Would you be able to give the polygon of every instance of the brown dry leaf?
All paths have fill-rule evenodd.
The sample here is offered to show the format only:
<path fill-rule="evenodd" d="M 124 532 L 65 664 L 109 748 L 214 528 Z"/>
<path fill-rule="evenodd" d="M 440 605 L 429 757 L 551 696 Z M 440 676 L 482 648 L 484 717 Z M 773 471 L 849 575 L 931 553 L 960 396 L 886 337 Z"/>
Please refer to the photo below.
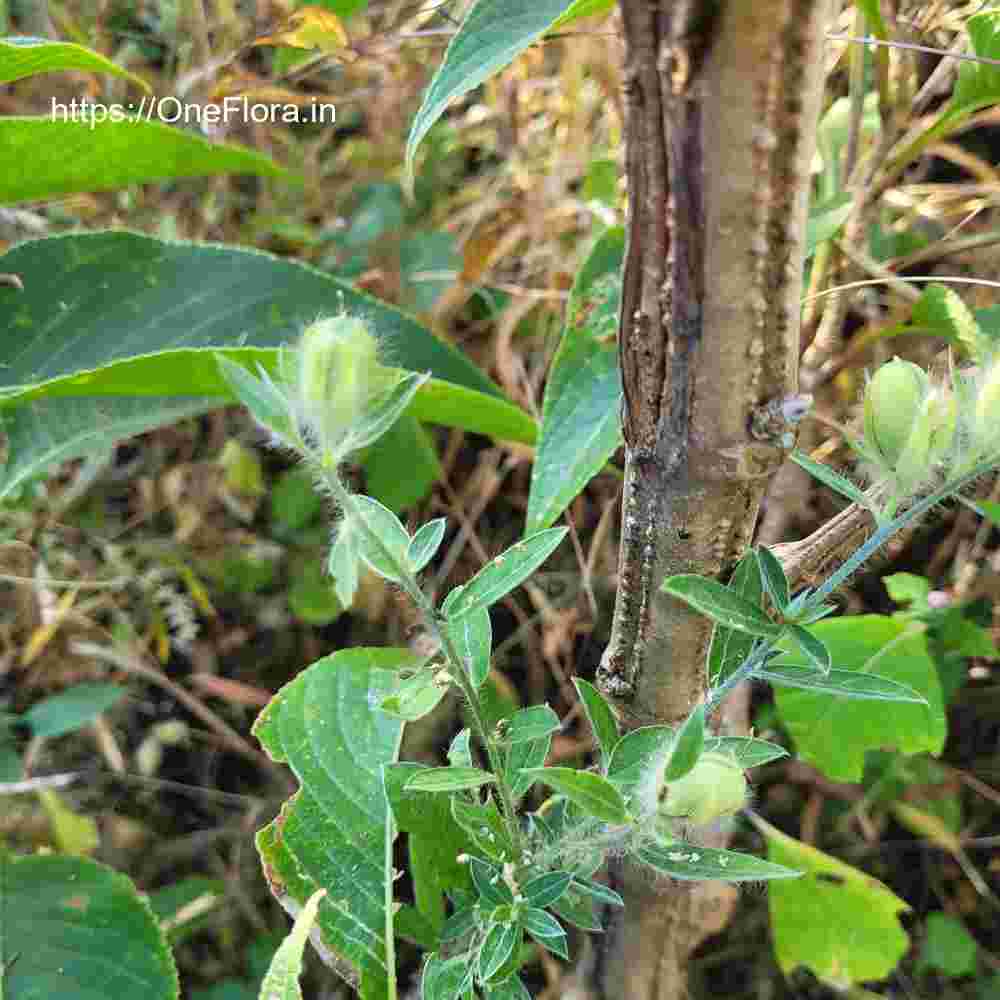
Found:
<path fill-rule="evenodd" d="M 271 35 L 261 36 L 254 40 L 252 46 L 271 45 L 279 45 L 308 50 L 318 50 L 330 56 L 348 48 L 350 41 L 341 21 L 335 14 L 319 6 L 311 5 L 296 10 Z"/>

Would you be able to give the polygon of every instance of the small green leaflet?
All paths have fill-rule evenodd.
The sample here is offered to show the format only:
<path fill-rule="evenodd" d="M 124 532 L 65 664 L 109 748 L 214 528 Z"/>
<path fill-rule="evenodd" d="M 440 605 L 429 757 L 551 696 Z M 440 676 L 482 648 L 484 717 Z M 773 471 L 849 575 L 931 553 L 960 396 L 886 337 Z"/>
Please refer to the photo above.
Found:
<path fill-rule="evenodd" d="M 495 776 L 473 767 L 459 767 L 451 766 L 426 769 L 416 774 L 406 783 L 405 790 L 432 792 L 450 792 L 476 788 L 495 783 Z"/>
<path fill-rule="evenodd" d="M 521 772 L 529 774 L 563 794 L 586 813 L 602 821 L 612 823 L 625 823 L 629 818 L 621 792 L 607 779 L 600 775 L 565 767 L 529 768 Z"/>
<path fill-rule="evenodd" d="M 716 581 L 694 574 L 679 574 L 668 578 L 661 587 L 663 591 L 681 600 L 697 611 L 713 620 L 722 626 L 764 638 L 776 639 L 783 633 L 783 627 L 771 621 L 762 609 Z"/>

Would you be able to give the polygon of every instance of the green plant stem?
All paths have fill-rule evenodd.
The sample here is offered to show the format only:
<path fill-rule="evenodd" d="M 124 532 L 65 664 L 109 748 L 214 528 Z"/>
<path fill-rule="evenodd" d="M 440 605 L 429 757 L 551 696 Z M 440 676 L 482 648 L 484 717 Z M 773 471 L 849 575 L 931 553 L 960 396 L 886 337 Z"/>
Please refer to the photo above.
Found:
<path fill-rule="evenodd" d="M 485 749 L 491 770 L 496 777 L 496 785 L 501 801 L 501 809 L 513 850 L 515 867 L 519 868 L 523 862 L 522 838 L 512 792 L 503 769 L 498 747 L 483 719 L 481 702 L 447 631 L 441 627 L 440 620 L 431 601 L 426 596 L 408 566 L 401 565 L 376 532 L 371 529 L 355 503 L 354 498 L 340 481 L 335 472 L 324 469 L 324 477 L 336 502 L 378 549 L 383 558 L 392 565 L 403 588 L 414 603 L 425 625 L 437 641 L 447 660 L 451 678 L 458 685 L 468 704 L 473 726 Z"/>

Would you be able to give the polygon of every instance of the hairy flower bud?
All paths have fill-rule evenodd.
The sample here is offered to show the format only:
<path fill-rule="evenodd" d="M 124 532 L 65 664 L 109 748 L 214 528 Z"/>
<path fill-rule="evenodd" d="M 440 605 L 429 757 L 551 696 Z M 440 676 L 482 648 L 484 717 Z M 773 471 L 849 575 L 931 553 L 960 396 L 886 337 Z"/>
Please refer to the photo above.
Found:
<path fill-rule="evenodd" d="M 300 416 L 305 429 L 321 448 L 325 459 L 330 458 L 335 462 L 343 458 L 338 447 L 345 439 L 353 423 L 361 417 L 383 371 L 377 357 L 378 344 L 365 323 L 357 318 L 343 315 L 316 321 L 305 330 L 299 345 L 297 369 L 295 373 L 295 389 Z"/>
<path fill-rule="evenodd" d="M 871 378 L 866 389 L 864 400 L 864 444 L 888 469 L 895 469 L 900 458 L 910 442 L 915 422 L 920 417 L 929 389 L 929 377 L 923 369 L 910 362 L 895 358 L 879 368 Z"/>
<path fill-rule="evenodd" d="M 663 784 L 659 792 L 658 818 L 666 821 L 682 819 L 700 827 L 735 813 L 745 805 L 748 797 L 748 784 L 743 770 L 733 758 L 723 753 L 709 751 L 702 754 L 692 770 L 677 781 Z"/>

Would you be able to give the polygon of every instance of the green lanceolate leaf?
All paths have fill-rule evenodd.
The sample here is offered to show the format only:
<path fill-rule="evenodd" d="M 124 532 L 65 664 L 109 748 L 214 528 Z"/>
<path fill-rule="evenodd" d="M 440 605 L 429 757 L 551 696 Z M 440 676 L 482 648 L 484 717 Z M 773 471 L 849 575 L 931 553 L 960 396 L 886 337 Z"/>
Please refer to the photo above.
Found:
<path fill-rule="evenodd" d="M 825 676 L 802 662 L 803 658 L 791 639 L 781 641 L 786 653 L 765 667 L 765 678 L 780 686 L 774 695 L 778 712 L 801 757 L 837 781 L 861 781 L 866 750 L 895 746 L 904 753 L 941 752 L 947 730 L 938 671 L 928 653 L 925 634 L 904 621 L 871 615 L 820 622 L 811 628 L 830 651 L 836 667 Z"/>
<path fill-rule="evenodd" d="M 708 659 L 708 670 L 710 681 L 714 686 L 724 682 L 732 672 L 738 668 L 750 654 L 754 643 L 754 638 L 743 632 L 716 624 L 713 630 Z M 728 584 L 729 589 L 759 608 L 762 602 L 763 590 L 758 561 L 753 551 L 748 551 L 737 565 Z"/>
<path fill-rule="evenodd" d="M 532 471 L 525 530 L 532 531 L 550 526 L 593 477 L 598 474 L 621 444 L 621 382 L 615 338 L 620 308 L 622 264 L 626 239 L 622 227 L 613 227 L 600 236 L 578 274 L 568 302 L 564 332 L 547 378 L 539 440 Z"/>
<path fill-rule="evenodd" d="M 542 908 L 547 907 L 561 898 L 573 880 L 573 874 L 569 872 L 552 871 L 539 876 L 529 881 L 522 886 L 522 893 L 528 903 L 532 906 Z"/>
<path fill-rule="evenodd" d="M 478 606 L 459 616 L 449 617 L 444 626 L 466 673 L 474 686 L 478 688 L 484 684 L 489 674 L 492 646 L 492 633 L 490 616 L 486 606 Z"/>
<path fill-rule="evenodd" d="M 408 565 L 407 555 L 410 539 L 405 528 L 394 513 L 370 497 L 355 494 L 353 501 L 368 530 L 355 529 L 358 552 L 367 565 L 382 577 L 393 582 L 400 582 Z"/>
<path fill-rule="evenodd" d="M 521 922 L 524 930 L 541 945 L 563 959 L 568 961 L 569 957 L 566 934 L 562 927 L 556 919 L 540 908 L 530 907 L 522 913 Z"/>
<path fill-rule="evenodd" d="M 618 740 L 618 723 L 610 706 L 592 684 L 580 678 L 574 678 L 573 682 L 579 696 L 601 754 L 602 769 L 606 772 L 611 753 Z"/>
<path fill-rule="evenodd" d="M 760 739 L 745 737 L 710 737 L 705 741 L 705 752 L 716 752 L 725 754 L 735 759 L 743 770 L 761 766 L 774 760 L 789 756 L 788 751 L 776 744 Z"/>
<path fill-rule="evenodd" d="M 463 954 L 446 960 L 435 954 L 431 954 L 424 965 L 421 977 L 421 1000 L 472 1000 L 471 977 L 472 970 L 467 957 Z"/>
<path fill-rule="evenodd" d="M 558 30 L 583 17 L 598 16 L 609 13 L 615 7 L 615 0 L 573 0 L 564 12 L 553 25 L 551 30 Z"/>
<path fill-rule="evenodd" d="M 675 732 L 673 728 L 668 726 L 651 726 L 634 729 L 619 740 L 611 755 L 607 771 L 607 778 L 620 788 L 629 789 L 641 781 L 654 761 L 661 758 L 668 752 L 674 740 Z"/>
<path fill-rule="evenodd" d="M 461 796 L 451 797 L 451 814 L 458 826 L 469 836 L 477 851 L 492 861 L 502 862 L 510 859 L 513 850 L 509 837 L 509 833 L 496 805 L 492 798 L 484 804 L 469 801 Z"/>
<path fill-rule="evenodd" d="M 484 981 L 488 981 L 500 971 L 511 956 L 521 937 L 520 927 L 512 923 L 501 923 L 492 925 L 487 932 L 480 947 L 479 956 L 479 974 Z"/>
<path fill-rule="evenodd" d="M 273 895 L 294 914 L 319 887 L 327 890 L 318 914 L 323 945 L 356 970 L 361 996 L 367 1000 L 385 997 L 388 986 L 385 945 L 386 917 L 386 837 L 391 819 L 383 784 L 383 766 L 394 761 L 399 747 L 403 723 L 377 709 L 380 701 L 392 692 L 400 677 L 393 668 L 412 655 L 406 650 L 357 648 L 338 652 L 312 665 L 279 691 L 255 723 L 254 732 L 272 759 L 289 764 L 300 784 L 299 792 L 283 806 L 280 816 L 258 834 L 257 841 Z"/>
<path fill-rule="evenodd" d="M 781 564 L 769 549 L 761 545 L 755 552 L 763 584 L 777 610 L 782 612 L 789 603 L 789 589 L 788 582 Z"/>
<path fill-rule="evenodd" d="M 270 431 L 288 447 L 293 447 L 297 442 L 297 431 L 289 411 L 289 402 L 266 373 L 262 372 L 259 377 L 251 374 L 246 367 L 217 352 L 215 358 L 221 376 L 233 394 L 247 409 L 256 422 Z"/>
<path fill-rule="evenodd" d="M 798 645 L 800 651 L 814 668 L 824 674 L 828 674 L 832 665 L 830 653 L 821 640 L 817 638 L 813 632 L 806 628 L 799 625 L 789 625 L 789 633 Z"/>
<path fill-rule="evenodd" d="M 609 780 L 598 774 L 564 767 L 533 768 L 527 773 L 560 792 L 587 814 L 608 823 L 625 823 L 629 818 L 621 792 Z"/>
<path fill-rule="evenodd" d="M 574 876 L 573 887 L 577 890 L 607 905 L 611 905 L 621 908 L 625 906 L 623 898 L 615 891 L 599 882 L 578 876 Z"/>
<path fill-rule="evenodd" d="M 670 754 L 663 773 L 663 780 L 669 782 L 678 780 L 693 769 L 703 751 L 705 743 L 705 709 L 703 704 L 696 707 L 681 726 L 672 744 Z"/>
<path fill-rule="evenodd" d="M 265 1000 L 303 1000 L 299 982 L 303 965 L 305 946 L 310 932 L 317 919 L 319 903 L 327 891 L 321 889 L 312 894 L 296 917 L 291 931 L 276 951 L 261 984 L 259 996 Z"/>
<path fill-rule="evenodd" d="M 469 9 L 435 73 L 412 124 L 406 147 L 406 172 L 412 178 L 413 162 L 417 147 L 452 99 L 466 93 L 503 68 L 548 30 L 569 6 L 569 0 L 478 0 Z"/>
<path fill-rule="evenodd" d="M 509 744 L 513 744 L 537 740 L 559 730 L 561 726 L 558 716 L 548 705 L 539 705 L 520 710 L 508 719 L 502 721 L 503 740 Z"/>
<path fill-rule="evenodd" d="M 775 639 L 783 632 L 782 626 L 773 623 L 761 608 L 718 582 L 695 574 L 681 574 L 667 578 L 662 586 L 662 590 L 687 604 L 694 609 L 724 627 L 737 630 L 753 636 Z"/>
<path fill-rule="evenodd" d="M 472 879 L 481 900 L 490 907 L 510 905 L 514 902 L 514 896 L 509 887 L 503 879 L 502 874 L 498 868 L 479 859 L 471 858 L 470 865 Z"/>
<path fill-rule="evenodd" d="M 433 669 L 423 669 L 414 676 L 402 681 L 394 692 L 383 699 L 379 706 L 381 710 L 408 722 L 414 722 L 427 715 L 438 705 L 447 692 L 449 685 L 439 683 Z"/>
<path fill-rule="evenodd" d="M 867 506 L 869 502 L 863 491 L 846 478 L 842 476 L 830 467 L 817 462 L 801 452 L 795 450 L 790 457 L 798 465 L 810 473 L 813 477 L 844 497 L 863 506 Z"/>
<path fill-rule="evenodd" d="M 62 855 L 14 857 L 0 849 L 0 982 L 5 1000 L 34 997 L 71 997 L 75 1000 L 102 1000 L 138 989 L 146 1000 L 175 1000 L 179 996 L 177 974 L 167 941 L 148 904 L 139 896 L 129 878 L 89 859 Z"/>
<path fill-rule="evenodd" d="M 538 777 L 537 770 L 543 766 L 551 747 L 551 734 L 547 734 L 539 739 L 513 744 L 506 753 L 505 764 L 505 773 L 515 801 L 519 800 L 532 786 Z"/>
<path fill-rule="evenodd" d="M 670 844 L 653 844 L 642 847 L 636 854 L 636 859 L 677 880 L 694 881 L 717 879 L 732 882 L 792 879 L 799 877 L 800 871 L 746 854 L 721 849 L 702 847 L 678 841 Z"/>
<path fill-rule="evenodd" d="M 567 533 L 567 528 L 551 528 L 536 533 L 518 542 L 501 555 L 495 557 L 474 576 L 468 583 L 452 592 L 445 601 L 442 609 L 449 620 L 458 618 L 477 608 L 486 608 L 495 603 L 529 577 L 548 557 L 560 543 Z"/>
<path fill-rule="evenodd" d="M 805 873 L 800 880 L 773 884 L 768 891 L 772 938 L 778 963 L 786 974 L 804 965 L 822 979 L 847 986 L 864 981 L 886 979 L 909 948 L 909 942 L 897 916 L 910 908 L 875 878 L 781 832 L 758 819 L 755 824 L 767 837 L 768 855 L 772 862 L 793 866 Z"/>
<path fill-rule="evenodd" d="M 409 544 L 407 552 L 407 559 L 412 573 L 419 573 L 435 555 L 443 539 L 446 528 L 446 520 L 442 518 L 437 518 L 422 525 L 413 536 Z"/>
<path fill-rule="evenodd" d="M 473 767 L 458 767 L 451 766 L 426 769 L 417 773 L 407 782 L 406 791 L 418 791 L 444 793 L 476 788 L 495 783 L 496 779 L 494 775 Z"/>
<path fill-rule="evenodd" d="M 210 142 L 196 133 L 172 127 L 157 121 L 135 120 L 97 122 L 26 117 L 6 117 L 0 120 L 0 203 L 8 204 L 49 199 L 82 192 L 105 191 L 151 181 L 233 173 L 281 176 L 286 172 L 260 153 L 247 149 Z"/>

